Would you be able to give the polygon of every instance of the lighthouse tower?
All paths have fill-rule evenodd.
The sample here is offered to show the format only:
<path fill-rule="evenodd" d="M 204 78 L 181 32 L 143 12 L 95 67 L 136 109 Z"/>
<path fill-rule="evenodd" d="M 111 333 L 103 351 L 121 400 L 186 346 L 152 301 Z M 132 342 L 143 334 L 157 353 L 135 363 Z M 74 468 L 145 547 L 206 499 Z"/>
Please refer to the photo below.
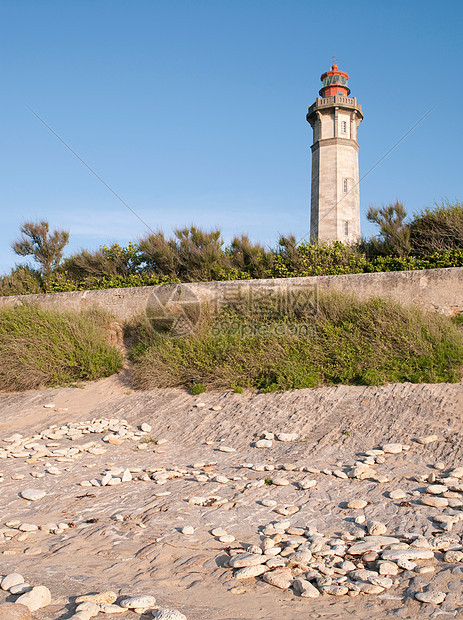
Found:
<path fill-rule="evenodd" d="M 320 77 L 323 84 L 315 103 L 308 108 L 307 120 L 313 129 L 311 196 L 311 241 L 330 242 L 338 241 L 353 242 L 360 238 L 360 215 L 357 128 L 363 118 L 362 109 L 355 98 L 349 98 L 348 74 L 339 70 L 335 63 L 331 69 Z"/>

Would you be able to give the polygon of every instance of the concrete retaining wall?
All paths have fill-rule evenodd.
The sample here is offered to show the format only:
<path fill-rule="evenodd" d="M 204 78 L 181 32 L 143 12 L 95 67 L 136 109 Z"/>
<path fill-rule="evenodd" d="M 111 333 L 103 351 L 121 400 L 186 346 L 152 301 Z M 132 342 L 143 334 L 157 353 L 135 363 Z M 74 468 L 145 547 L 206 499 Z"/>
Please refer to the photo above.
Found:
<path fill-rule="evenodd" d="M 0 297 L 0 308 L 30 303 L 57 310 L 79 310 L 95 306 L 103 307 L 120 320 L 127 320 L 135 315 L 150 309 L 158 314 L 180 309 L 186 305 L 197 305 L 205 302 L 218 304 L 224 301 L 240 299 L 250 302 L 279 293 L 285 295 L 290 303 L 302 293 L 316 296 L 317 291 L 337 291 L 353 294 L 363 299 L 375 296 L 388 297 L 400 302 L 418 304 L 427 309 L 453 316 L 463 311 L 463 268 L 442 269 L 297 278 L 201 283 L 84 291 L 47 294 Z"/>

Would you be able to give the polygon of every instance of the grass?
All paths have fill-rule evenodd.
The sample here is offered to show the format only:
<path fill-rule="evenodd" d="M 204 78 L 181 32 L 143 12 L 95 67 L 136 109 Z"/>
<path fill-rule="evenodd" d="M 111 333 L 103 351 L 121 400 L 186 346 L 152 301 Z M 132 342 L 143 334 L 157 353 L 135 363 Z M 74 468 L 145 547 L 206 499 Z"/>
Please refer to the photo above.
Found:
<path fill-rule="evenodd" d="M 249 309 L 227 306 L 217 312 L 205 311 L 194 332 L 188 335 L 178 336 L 146 318 L 139 320 L 132 330 L 134 341 L 131 357 L 134 362 L 135 386 L 142 389 L 158 387 L 184 387 L 189 389 L 198 383 L 207 388 L 230 389 L 237 385 L 267 392 L 335 384 L 362 385 L 378 385 L 390 382 L 455 382 L 460 379 L 463 362 L 463 335 L 461 329 L 446 317 L 379 298 L 362 301 L 350 296 L 323 293 L 316 302 L 286 304 L 284 299 L 274 297 Z"/>
<path fill-rule="evenodd" d="M 92 380 L 111 375 L 122 368 L 123 357 L 118 348 L 109 343 L 108 332 L 112 319 L 106 312 L 94 310 L 79 312 L 59 312 L 41 309 L 32 305 L 26 305 L 19 307 L 1 309 L 0 314 L 0 391 L 18 391 L 63 385 L 68 385 L 81 381 Z"/>

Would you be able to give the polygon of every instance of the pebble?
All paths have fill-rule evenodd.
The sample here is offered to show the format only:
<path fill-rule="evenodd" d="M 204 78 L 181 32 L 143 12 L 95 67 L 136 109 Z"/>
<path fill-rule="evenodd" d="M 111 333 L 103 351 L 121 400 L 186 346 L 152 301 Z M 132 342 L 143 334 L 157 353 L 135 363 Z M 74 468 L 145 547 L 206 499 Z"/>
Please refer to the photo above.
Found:
<path fill-rule="evenodd" d="M 95 594 L 82 595 L 76 598 L 75 601 L 76 604 L 89 601 L 98 604 L 113 604 L 117 600 L 118 596 L 116 592 L 112 591 L 102 591 L 104 592 L 94 593 Z"/>
<path fill-rule="evenodd" d="M 386 533 L 387 529 L 386 525 L 380 522 L 374 521 L 369 521 L 367 524 L 367 530 L 370 536 L 381 536 Z"/>
<path fill-rule="evenodd" d="M 390 443 L 382 446 L 382 449 L 385 454 L 396 454 L 401 453 L 403 449 L 403 445 L 399 443 Z"/>
<path fill-rule="evenodd" d="M 0 587 L 4 590 L 8 591 L 11 587 L 19 585 L 24 583 L 24 577 L 18 573 L 11 573 L 4 577 L 1 581 Z"/>
<path fill-rule="evenodd" d="M 218 537 L 227 535 L 227 531 L 225 529 L 218 527 L 220 528 L 215 528 L 211 530 L 211 534 L 214 536 Z"/>
<path fill-rule="evenodd" d="M 415 594 L 415 598 L 419 601 L 425 603 L 429 603 L 437 605 L 442 603 L 446 599 L 446 594 L 442 592 L 436 591 L 427 591 L 425 592 L 419 592 Z"/>
<path fill-rule="evenodd" d="M 120 601 L 120 606 L 127 609 L 148 609 L 154 607 L 156 600 L 154 596 L 148 595 L 142 595 L 138 596 L 129 597 L 125 598 Z"/>
<path fill-rule="evenodd" d="M 193 535 L 195 530 L 194 529 L 192 526 L 187 525 L 182 528 L 181 533 L 185 535 Z"/>
<path fill-rule="evenodd" d="M 320 593 L 308 580 L 302 579 L 295 579 L 292 584 L 293 588 L 301 597 L 308 598 L 315 598 L 319 597 Z"/>
<path fill-rule="evenodd" d="M 273 444 L 272 440 L 262 439 L 259 440 L 255 442 L 255 447 L 258 448 L 271 448 Z"/>
<path fill-rule="evenodd" d="M 126 613 L 126 609 L 118 605 L 114 604 L 107 603 L 103 603 L 99 605 L 100 609 L 101 612 L 109 614 Z"/>
<path fill-rule="evenodd" d="M 274 507 L 277 505 L 277 501 L 269 499 L 265 499 L 261 501 L 261 504 L 266 507 Z"/>
<path fill-rule="evenodd" d="M 225 535 L 219 537 L 219 542 L 224 543 L 231 543 L 235 541 L 236 540 L 234 536 L 232 535 L 225 534 Z"/>
<path fill-rule="evenodd" d="M 263 576 L 263 580 L 267 583 L 281 589 L 285 590 L 290 588 L 293 578 L 291 571 L 286 570 L 282 569 L 277 569 L 270 572 L 266 572 Z"/>
<path fill-rule="evenodd" d="M 27 488 L 20 492 L 21 497 L 27 500 L 32 501 L 36 501 L 41 499 L 46 496 L 46 492 L 42 490 L 29 488 Z"/>
<path fill-rule="evenodd" d="M 225 453 L 232 453 L 236 452 L 236 449 L 228 446 L 220 446 L 219 445 L 218 450 Z"/>
<path fill-rule="evenodd" d="M 298 437 L 298 433 L 276 433 L 275 437 L 278 441 L 283 442 L 289 442 L 296 441 Z"/>
<path fill-rule="evenodd" d="M 265 573 L 270 570 L 269 567 L 264 564 L 259 564 L 261 565 L 256 565 L 244 567 L 239 569 L 234 572 L 234 578 L 239 579 L 246 579 L 259 576 Z"/>
<path fill-rule="evenodd" d="M 361 509 L 365 508 L 368 504 L 368 502 L 364 500 L 356 499 L 352 500 L 350 500 L 346 506 L 350 509 Z"/>
<path fill-rule="evenodd" d="M 231 568 L 240 568 L 254 566 L 265 563 L 268 558 L 262 554 L 243 553 L 239 553 L 230 559 L 228 563 Z"/>
<path fill-rule="evenodd" d="M 50 604 L 52 599 L 49 589 L 44 586 L 35 586 L 29 591 L 23 594 L 16 599 L 15 603 L 24 605 L 29 608 L 31 612 L 37 611 L 37 610 Z"/>
<path fill-rule="evenodd" d="M 148 433 L 152 430 L 152 428 L 150 424 L 146 423 L 142 423 L 140 427 L 141 431 Z"/>
<path fill-rule="evenodd" d="M 436 484 L 432 484 L 426 488 L 426 493 L 434 495 L 439 495 L 447 492 L 448 491 L 448 487 L 444 485 Z"/>
<path fill-rule="evenodd" d="M 389 492 L 389 496 L 391 499 L 398 500 L 403 499 L 406 497 L 406 493 L 402 490 L 401 489 L 397 489 Z"/>
<path fill-rule="evenodd" d="M 420 498 L 421 503 L 428 506 L 439 508 L 448 507 L 449 503 L 448 499 L 443 497 L 434 496 L 430 495 L 432 496 L 424 496 Z"/>
<path fill-rule="evenodd" d="M 31 590 L 33 588 L 28 583 L 24 582 L 9 588 L 9 592 L 14 595 L 18 595 L 22 594 Z"/>
<path fill-rule="evenodd" d="M 408 549 L 393 550 L 391 549 L 382 551 L 382 558 L 386 560 L 396 561 L 405 559 L 406 560 L 425 560 L 434 558 L 434 553 L 432 550 L 424 549 L 414 549 L 410 548 Z"/>
<path fill-rule="evenodd" d="M 429 436 L 424 436 L 416 438 L 416 442 L 423 445 L 426 445 L 432 442 L 438 441 L 438 439 L 439 439 L 437 435 L 427 435 Z"/>
<path fill-rule="evenodd" d="M 272 480 L 272 484 L 276 486 L 287 486 L 291 483 L 286 478 L 278 476 L 276 476 L 271 479 Z"/>

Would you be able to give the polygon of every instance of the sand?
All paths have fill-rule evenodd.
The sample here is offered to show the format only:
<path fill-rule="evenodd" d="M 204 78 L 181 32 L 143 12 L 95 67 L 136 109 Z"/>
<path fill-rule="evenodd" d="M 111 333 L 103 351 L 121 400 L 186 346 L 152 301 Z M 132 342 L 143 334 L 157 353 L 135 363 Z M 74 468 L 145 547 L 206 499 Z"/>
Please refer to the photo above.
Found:
<path fill-rule="evenodd" d="M 454 617 L 462 612 L 459 568 L 437 562 L 435 574 L 407 575 L 394 587 L 377 596 L 300 598 L 292 590 L 282 591 L 258 579 L 234 581 L 231 569 L 224 566 L 228 546 L 210 533 L 213 528 L 222 527 L 237 540 L 232 546 L 260 543 L 259 527 L 285 518 L 260 502 L 273 498 L 279 505 L 296 505 L 300 511 L 288 518 L 295 527 L 314 527 L 334 537 L 345 531 L 357 536 L 362 527 L 353 522 L 359 513 L 387 524 L 387 535 L 420 534 L 428 537 L 441 530 L 431 518 L 443 510 L 422 505 L 413 493 L 424 489 L 413 477 L 434 472 L 434 463 L 441 461 L 447 470 L 463 464 L 463 439 L 462 434 L 463 384 L 417 385 L 407 384 L 379 387 L 337 387 L 272 394 L 213 392 L 193 397 L 182 390 L 131 391 L 129 377 L 124 374 L 78 388 L 65 388 L 0 395 L 0 440 L 15 432 L 30 437 L 50 426 L 104 418 L 125 419 L 135 429 L 147 422 L 153 429 L 139 441 L 126 440 L 120 446 L 103 443 L 104 433 L 57 441 L 62 449 L 92 441 L 108 450 L 99 456 L 85 453 L 69 463 L 46 457 L 30 464 L 25 457 L 0 460 L 4 481 L 0 483 L 0 529 L 12 519 L 41 526 L 49 522 L 64 522 L 72 526 L 58 534 L 37 531 L 23 541 L 7 540 L 0 541 L 0 575 L 19 571 L 29 583 L 46 585 L 52 593 L 52 605 L 34 613 L 34 619 L 71 617 L 74 597 L 110 588 L 120 595 L 153 594 L 161 607 L 177 608 L 190 619 L 384 618 L 391 615 L 409 619 L 438 612 Z M 291 483 L 286 486 L 265 485 L 259 488 L 245 488 L 247 484 L 275 474 L 241 467 L 245 463 L 341 470 L 353 465 L 360 454 L 391 441 L 409 445 L 410 450 L 389 456 L 376 470 L 392 480 L 382 485 L 372 480 L 343 479 L 329 474 L 279 471 Z M 116 486 L 82 487 L 81 482 L 101 478 L 109 467 L 141 469 L 132 476 L 169 467 L 187 472 L 160 485 L 153 481 L 133 480 Z M 412 594 L 431 582 L 449 594 L 441 607 L 419 603 Z M 274 442 L 270 449 L 256 449 L 253 444 L 263 431 L 297 433 L 297 441 Z M 224 506 L 196 506 L 187 502 L 194 496 L 230 499 Z M 33 503 L 18 495 L 27 487 L 46 490 L 46 497 Z M 195 481 L 196 474 L 227 476 L 227 483 Z M 364 498 L 369 504 L 362 510 L 347 509 L 347 501 Z M 306 477 L 318 481 L 314 488 L 302 491 L 295 484 Z M 400 488 L 406 493 L 406 501 L 389 499 L 388 492 Z M 438 440 L 422 446 L 414 441 L 417 437 L 435 434 Z M 59 476 L 45 473 L 50 466 L 63 471 Z M 183 526 L 193 526 L 194 534 L 181 534 Z M 15 598 L 0 592 L 0 603 Z M 32 472 L 44 472 L 46 476 L 34 479 Z M 223 446 L 234 448 L 236 452 L 221 452 Z M 457 523 L 453 531 L 459 534 L 462 524 Z M 141 617 L 129 612 L 119 617 Z M 192 468 L 202 462 L 214 465 Z"/>

